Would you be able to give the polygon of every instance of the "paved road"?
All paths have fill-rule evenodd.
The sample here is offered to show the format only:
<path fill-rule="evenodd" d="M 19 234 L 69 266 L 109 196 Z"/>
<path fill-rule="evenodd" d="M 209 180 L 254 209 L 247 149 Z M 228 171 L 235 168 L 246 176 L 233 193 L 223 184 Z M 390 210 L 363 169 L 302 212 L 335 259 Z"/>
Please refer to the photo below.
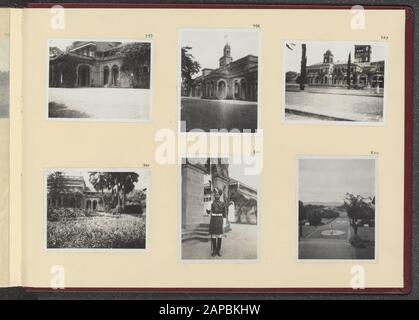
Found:
<path fill-rule="evenodd" d="M 287 109 L 302 113 L 306 113 L 313 116 L 317 115 L 351 121 L 374 121 L 372 122 L 382 121 L 383 115 L 383 97 L 367 96 L 317 93 L 301 91 L 299 92 L 286 91 L 286 105 Z"/>
<path fill-rule="evenodd" d="M 315 231 L 305 237 L 305 239 L 313 239 L 317 238 L 320 239 L 340 239 L 347 240 L 350 232 L 350 225 L 348 217 L 338 217 L 329 223 L 319 227 L 315 229 Z M 332 235 L 325 235 L 321 233 L 324 231 L 329 231 L 332 230 L 337 233 L 334 236 L 332 231 Z"/>
<path fill-rule="evenodd" d="M 182 242 L 182 260 L 208 260 L 212 261 L 223 260 L 248 260 L 257 259 L 257 248 L 258 244 L 257 237 L 257 225 L 232 223 L 231 228 L 232 230 L 226 234 L 222 241 L 222 250 L 221 248 L 222 257 L 211 257 L 211 242 L 204 242 L 197 240 L 191 240 Z"/>
<path fill-rule="evenodd" d="M 226 129 L 229 131 L 236 129 L 241 132 L 246 129 L 250 130 L 254 133 L 257 128 L 257 103 L 248 101 L 222 100 L 215 100 L 183 97 L 181 101 L 181 120 L 186 122 L 186 131 L 190 131 L 193 129 L 200 129 L 208 132 L 212 129 L 220 130 L 221 129 Z"/>
<path fill-rule="evenodd" d="M 350 235 L 351 229 L 348 218 L 341 216 L 327 224 L 319 227 L 314 232 L 299 240 L 299 259 L 341 259 L 345 260 L 358 259 L 374 259 L 374 247 L 358 248 L 353 247 L 348 241 Z M 322 232 L 331 230 L 332 229 L 338 234 L 334 235 L 326 235 Z"/>
<path fill-rule="evenodd" d="M 66 113 L 85 114 L 90 118 L 95 119 L 130 120 L 149 120 L 150 116 L 150 90 L 144 89 L 116 88 L 49 88 L 49 102 L 53 102 L 64 106 L 68 109 Z"/>

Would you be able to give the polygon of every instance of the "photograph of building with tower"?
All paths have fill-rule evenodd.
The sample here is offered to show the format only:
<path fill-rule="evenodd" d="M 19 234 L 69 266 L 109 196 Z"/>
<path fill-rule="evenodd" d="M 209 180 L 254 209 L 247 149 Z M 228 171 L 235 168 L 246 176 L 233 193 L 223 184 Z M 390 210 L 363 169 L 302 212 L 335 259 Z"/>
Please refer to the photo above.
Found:
<path fill-rule="evenodd" d="M 285 96 L 285 108 L 284 112 L 286 121 L 337 121 L 375 123 L 384 122 L 385 92 L 385 68 L 387 53 L 387 45 L 383 42 L 376 42 L 364 43 L 332 41 L 312 41 L 308 42 L 294 41 L 284 43 Z"/>
<path fill-rule="evenodd" d="M 190 131 L 194 129 L 198 129 L 208 132 L 212 130 L 222 130 L 243 132 L 248 131 L 253 132 L 257 131 L 258 117 L 258 81 L 259 77 L 258 66 L 259 44 L 259 33 L 254 30 L 225 30 L 221 29 L 205 30 L 197 29 L 193 30 L 180 30 L 180 49 L 181 61 L 180 76 L 181 82 L 180 91 L 181 121 L 185 123 L 181 126 L 181 131 Z"/>
<path fill-rule="evenodd" d="M 49 43 L 49 89 L 48 118 L 80 118 L 110 120 L 149 120 L 151 93 L 151 43 L 146 41 L 95 41 L 59 39 L 51 39 Z"/>
<path fill-rule="evenodd" d="M 182 260 L 253 260 L 258 258 L 258 201 L 259 175 L 250 175 L 245 172 L 246 165 L 240 164 L 234 164 L 229 158 L 189 158 L 183 160 L 181 167 L 181 189 L 182 239 L 181 252 Z"/>

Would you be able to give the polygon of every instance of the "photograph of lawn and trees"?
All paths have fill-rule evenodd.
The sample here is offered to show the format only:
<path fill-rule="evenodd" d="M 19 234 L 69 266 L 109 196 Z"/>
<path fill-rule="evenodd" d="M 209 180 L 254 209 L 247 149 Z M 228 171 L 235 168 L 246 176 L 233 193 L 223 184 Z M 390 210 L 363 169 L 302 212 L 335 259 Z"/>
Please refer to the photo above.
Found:
<path fill-rule="evenodd" d="M 343 158 L 329 159 L 319 159 L 299 159 L 299 190 L 298 213 L 298 234 L 299 244 L 298 253 L 299 259 L 352 259 L 375 260 L 375 159 L 347 159 Z"/>
<path fill-rule="evenodd" d="M 149 175 L 148 168 L 125 171 L 94 171 L 78 169 L 51 170 L 46 173 L 47 203 L 46 209 L 47 221 L 47 249 L 57 248 L 68 249 L 146 249 L 146 225 L 148 181 Z"/>

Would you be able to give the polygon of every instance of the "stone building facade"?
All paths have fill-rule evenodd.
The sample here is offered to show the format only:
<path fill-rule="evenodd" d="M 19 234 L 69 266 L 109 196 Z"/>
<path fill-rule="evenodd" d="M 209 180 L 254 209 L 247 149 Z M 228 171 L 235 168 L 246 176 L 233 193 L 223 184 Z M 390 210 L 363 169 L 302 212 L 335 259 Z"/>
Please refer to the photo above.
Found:
<path fill-rule="evenodd" d="M 191 163 L 188 159 L 182 166 L 182 223 L 183 239 L 187 239 L 192 237 L 199 238 L 194 232 L 200 232 L 205 240 L 208 233 L 205 228 L 208 226 L 210 217 L 207 210 L 211 209 L 211 204 L 213 200 L 212 190 L 216 188 L 224 192 L 220 200 L 226 203 L 226 211 L 230 217 L 230 211 L 233 210 L 235 218 L 241 214 L 247 215 L 249 212 L 235 212 L 236 209 L 235 204 L 230 201 L 229 196 L 233 190 L 238 192 L 247 199 L 252 198 L 257 204 L 257 190 L 238 181 L 230 177 L 228 169 L 229 165 L 222 163 L 212 163 L 210 168 L 206 163 L 196 162 Z M 205 176 L 209 176 L 211 182 L 206 182 Z M 256 213 L 256 207 L 248 209 Z M 229 218 L 233 222 L 237 222 L 231 219 Z"/>
<path fill-rule="evenodd" d="M 182 95 L 207 99 L 229 99 L 236 100 L 257 101 L 258 97 L 258 57 L 253 55 L 248 55 L 237 60 L 233 61 L 231 54 L 231 46 L 227 43 L 224 47 L 223 52 L 223 56 L 219 58 L 219 68 L 215 69 L 204 68 L 201 75 L 194 79 L 191 85 L 187 86 L 183 83 Z"/>
<path fill-rule="evenodd" d="M 49 87 L 66 87 L 71 88 L 76 87 L 137 88 L 150 89 L 150 55 L 142 61 L 138 61 L 138 67 L 134 69 L 122 70 L 124 58 L 124 51 L 127 46 L 144 46 L 150 50 L 150 43 L 138 43 L 104 42 L 75 41 L 64 52 L 56 47 L 50 47 L 49 70 Z"/>
<path fill-rule="evenodd" d="M 50 193 L 51 186 L 48 185 L 47 201 L 48 207 L 65 208 L 74 208 L 90 210 L 97 211 L 104 211 L 104 201 L 103 196 L 101 193 L 90 190 L 87 186 L 83 177 L 81 176 L 66 176 L 68 175 L 62 177 L 62 184 L 65 191 L 59 195 L 52 196 Z"/>
<path fill-rule="evenodd" d="M 354 86 L 371 88 L 384 87 L 384 70 L 385 66 L 384 61 L 377 61 L 371 62 L 371 46 L 355 46 L 355 57 L 350 66 L 350 72 L 351 84 Z M 307 84 L 313 86 L 347 86 L 347 76 L 348 62 L 344 61 L 338 62 L 334 61 L 334 55 L 329 49 L 324 53 L 322 62 L 310 65 L 306 67 L 307 75 Z"/>

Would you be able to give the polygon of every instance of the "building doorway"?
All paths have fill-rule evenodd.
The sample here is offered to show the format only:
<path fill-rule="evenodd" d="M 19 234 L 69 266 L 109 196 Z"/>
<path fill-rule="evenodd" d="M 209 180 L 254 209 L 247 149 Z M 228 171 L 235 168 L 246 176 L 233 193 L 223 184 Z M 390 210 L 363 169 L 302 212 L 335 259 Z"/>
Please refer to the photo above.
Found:
<path fill-rule="evenodd" d="M 112 68 L 112 86 L 118 86 L 119 76 L 119 67 L 115 65 Z"/>
<path fill-rule="evenodd" d="M 107 86 L 109 82 L 109 73 L 110 75 L 109 67 L 107 66 L 105 66 L 103 72 L 103 86 Z"/>
<path fill-rule="evenodd" d="M 227 95 L 227 91 L 226 84 L 224 80 L 220 80 L 218 83 L 217 89 L 218 93 L 218 99 L 225 99 Z"/>
<path fill-rule="evenodd" d="M 80 65 L 78 68 L 78 82 L 77 80 L 78 87 L 89 87 L 90 85 L 90 67 L 87 65 Z"/>
<path fill-rule="evenodd" d="M 242 100 L 246 100 L 246 80 L 244 79 L 243 78 L 240 82 L 240 99 Z"/>
<path fill-rule="evenodd" d="M 235 81 L 234 84 L 234 99 L 240 99 L 240 85 L 238 81 Z"/>

